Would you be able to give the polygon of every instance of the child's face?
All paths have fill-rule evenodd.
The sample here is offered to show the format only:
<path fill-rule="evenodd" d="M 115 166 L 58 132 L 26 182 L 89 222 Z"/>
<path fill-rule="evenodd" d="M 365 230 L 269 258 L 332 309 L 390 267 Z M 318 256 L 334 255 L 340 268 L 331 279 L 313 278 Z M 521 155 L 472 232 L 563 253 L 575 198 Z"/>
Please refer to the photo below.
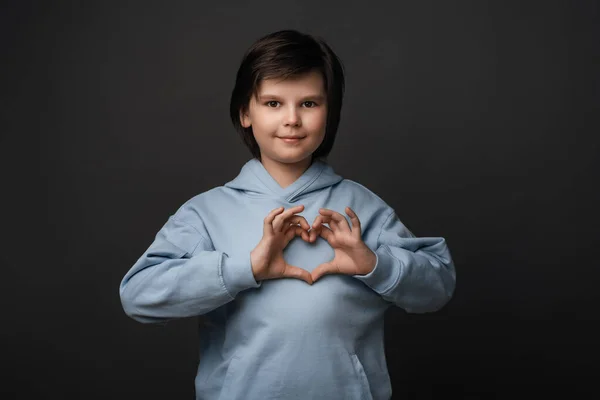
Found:
<path fill-rule="evenodd" d="M 296 163 L 309 158 L 322 142 L 325 134 L 327 114 L 326 94 L 322 74 L 316 70 L 306 74 L 285 79 L 267 79 L 262 81 L 259 86 L 256 95 L 251 98 L 247 112 L 241 114 L 241 124 L 246 128 L 252 126 L 253 133 L 261 152 L 261 158 L 267 158 L 282 163 Z M 291 136 L 301 137 L 301 139 L 291 142 L 282 139 Z"/>

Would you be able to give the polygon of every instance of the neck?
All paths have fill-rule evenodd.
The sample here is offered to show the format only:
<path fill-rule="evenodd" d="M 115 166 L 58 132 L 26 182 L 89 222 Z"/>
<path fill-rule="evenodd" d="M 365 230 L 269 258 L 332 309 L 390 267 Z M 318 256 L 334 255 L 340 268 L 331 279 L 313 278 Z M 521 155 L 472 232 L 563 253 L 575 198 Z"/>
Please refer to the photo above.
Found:
<path fill-rule="evenodd" d="M 309 168 L 312 163 L 311 156 L 305 159 L 295 163 L 283 163 L 262 156 L 261 162 L 266 170 L 281 187 L 285 188 L 294 182 Z"/>

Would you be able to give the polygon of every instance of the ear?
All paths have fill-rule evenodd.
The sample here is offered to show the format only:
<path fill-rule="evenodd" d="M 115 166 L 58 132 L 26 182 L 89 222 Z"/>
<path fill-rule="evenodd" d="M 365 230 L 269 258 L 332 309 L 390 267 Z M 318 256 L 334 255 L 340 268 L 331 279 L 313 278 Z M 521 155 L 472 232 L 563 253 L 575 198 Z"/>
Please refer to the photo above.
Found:
<path fill-rule="evenodd" d="M 250 117 L 248 113 L 248 109 L 247 108 L 245 109 L 241 109 L 240 112 L 240 122 L 243 128 L 249 128 L 251 125 L 251 121 Z"/>

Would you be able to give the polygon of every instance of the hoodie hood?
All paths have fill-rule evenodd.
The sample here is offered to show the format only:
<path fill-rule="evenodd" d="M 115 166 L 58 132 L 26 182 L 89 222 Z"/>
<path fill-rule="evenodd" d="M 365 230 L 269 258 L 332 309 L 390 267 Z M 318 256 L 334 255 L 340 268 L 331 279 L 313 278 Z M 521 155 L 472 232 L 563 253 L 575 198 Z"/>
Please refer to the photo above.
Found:
<path fill-rule="evenodd" d="M 307 170 L 294 182 L 283 189 L 274 178 L 269 173 L 258 159 L 254 158 L 245 163 L 237 177 L 224 185 L 226 187 L 251 193 L 265 195 L 282 199 L 288 202 L 293 202 L 303 195 L 334 185 L 343 180 L 343 177 L 335 173 L 332 167 L 324 161 L 318 160 L 314 160 Z"/>

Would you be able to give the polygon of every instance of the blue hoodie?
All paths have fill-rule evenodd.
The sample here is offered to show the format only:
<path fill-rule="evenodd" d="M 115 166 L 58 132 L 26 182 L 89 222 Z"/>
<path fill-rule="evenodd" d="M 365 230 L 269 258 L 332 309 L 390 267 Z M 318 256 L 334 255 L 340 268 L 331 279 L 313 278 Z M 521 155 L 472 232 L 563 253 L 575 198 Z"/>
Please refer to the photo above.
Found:
<path fill-rule="evenodd" d="M 337 175 L 329 164 L 317 160 L 292 184 L 283 188 L 275 181 L 259 161 L 253 158 L 245 164 L 236 178 L 222 186 L 209 190 L 190 199 L 171 216 L 157 234 L 154 241 L 123 278 L 120 287 L 121 301 L 126 314 L 139 322 L 152 323 L 202 315 L 207 323 L 201 324 L 200 360 L 195 381 L 196 398 L 229 400 L 308 399 L 349 400 L 390 399 L 391 387 L 384 350 L 384 312 L 393 304 L 411 313 L 433 312 L 445 305 L 452 296 L 455 286 L 455 269 L 444 237 L 417 238 L 402 224 L 394 210 L 375 194 L 360 184 Z M 298 279 L 288 278 L 255 282 L 251 268 L 250 253 L 262 238 L 264 219 L 270 211 L 281 206 L 286 209 L 302 203 L 305 207 L 301 214 L 311 225 L 321 207 L 340 212 L 351 223 L 344 210 L 347 205 L 356 212 L 361 222 L 363 241 L 378 256 L 374 271 L 364 276 L 326 275 L 311 285 Z M 312 244 L 295 236 L 284 250 L 284 257 L 288 263 L 311 271 L 320 264 L 332 259 L 334 252 L 326 240 L 320 237 Z"/>

